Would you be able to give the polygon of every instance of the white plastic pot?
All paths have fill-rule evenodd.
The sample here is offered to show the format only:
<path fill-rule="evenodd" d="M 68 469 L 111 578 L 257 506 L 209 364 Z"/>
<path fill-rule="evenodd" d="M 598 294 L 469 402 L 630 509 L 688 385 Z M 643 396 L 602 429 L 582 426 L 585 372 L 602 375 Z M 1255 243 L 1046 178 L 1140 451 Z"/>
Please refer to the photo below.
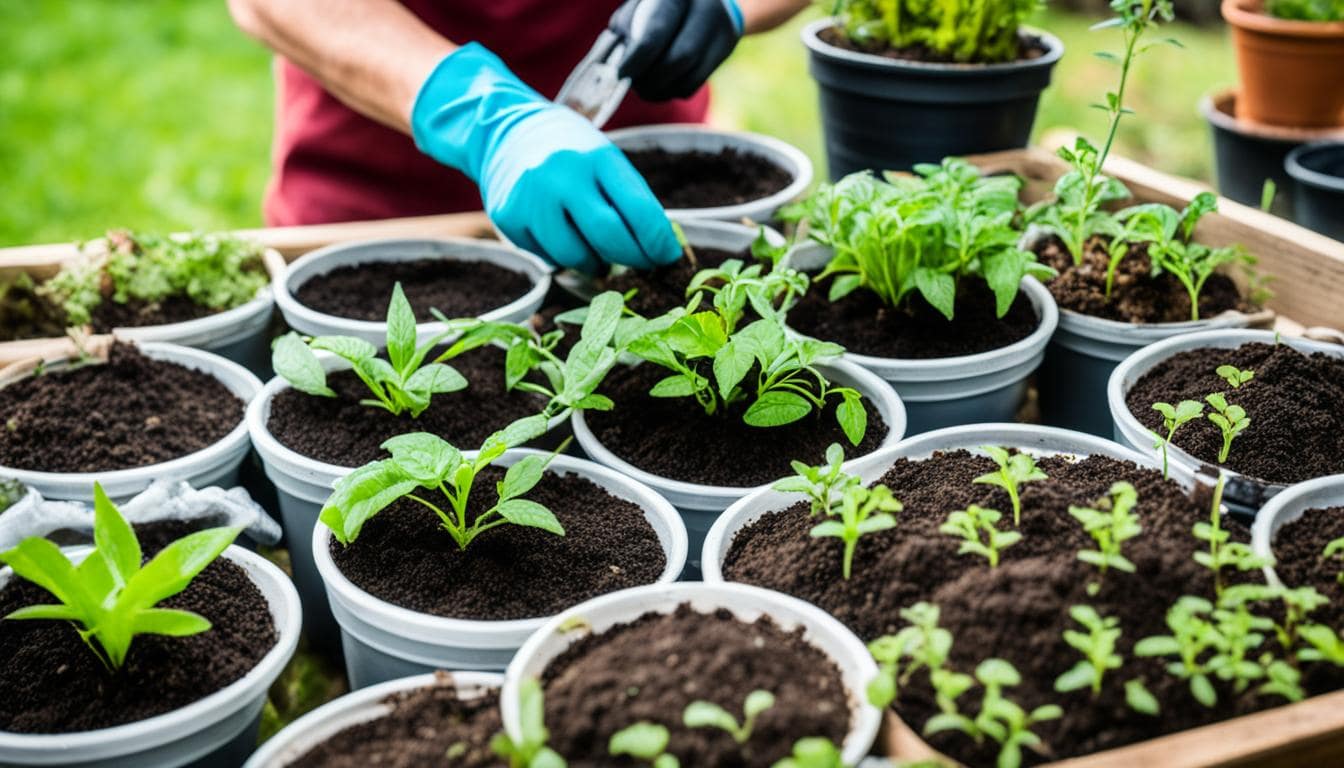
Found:
<path fill-rule="evenodd" d="M 1282 527 L 1299 519 L 1310 510 L 1319 510 L 1344 506 L 1344 474 L 1318 478 L 1291 486 L 1268 501 L 1260 510 L 1252 527 L 1252 549 L 1254 553 L 1272 563 L 1274 559 L 1273 542 Z M 1262 568 L 1267 581 L 1272 586 L 1285 586 L 1276 574 L 1273 564 Z M 1286 585 L 1294 587 L 1303 585 Z"/>
<path fill-rule="evenodd" d="M 1159 468 L 1150 457 L 1113 442 L 1084 433 L 1020 423 L 1000 423 L 950 427 L 911 437 L 893 446 L 848 463 L 848 471 L 861 476 L 865 483 L 876 482 L 899 459 L 923 460 L 935 453 L 963 449 L 978 455 L 985 455 L 980 446 L 990 445 L 1017 448 L 1034 456 L 1065 455 L 1078 456 L 1101 455 L 1132 462 L 1147 468 Z M 737 533 L 766 514 L 787 508 L 803 498 L 797 494 L 783 493 L 764 486 L 733 504 L 715 522 L 705 539 L 702 555 L 702 568 L 706 582 L 724 582 L 723 565 Z M 1191 487 L 1191 477 L 1173 474 L 1173 478 L 1187 488 Z"/>
<path fill-rule="evenodd" d="M 540 678 L 553 659 L 589 633 L 572 629 L 581 622 L 592 633 L 603 633 L 615 625 L 630 622 L 648 613 L 669 614 L 685 602 L 701 613 L 727 608 L 742 622 L 751 622 L 766 614 L 785 631 L 802 627 L 804 639 L 831 659 L 839 669 L 851 702 L 851 728 L 841 747 L 844 763 L 854 765 L 867 755 L 876 737 L 882 714 L 866 700 L 865 689 L 878 670 L 864 644 L 837 620 L 809 603 L 777 592 L 741 584 L 686 582 L 632 588 L 597 597 L 555 616 L 530 637 L 507 668 L 500 700 L 505 731 L 516 740 L 521 736 L 519 704 L 520 683 L 529 678 Z"/>
<path fill-rule="evenodd" d="M 691 558 L 688 576 L 698 575 L 700 566 L 698 557 L 705 535 L 720 513 L 734 502 L 752 492 L 753 487 L 703 485 L 663 477 L 636 467 L 610 451 L 602 444 L 588 426 L 583 411 L 576 411 L 572 417 L 572 428 L 580 448 L 593 460 L 650 487 L 671 502 L 679 511 L 690 536 Z M 901 399 L 895 391 L 874 374 L 842 360 L 817 366 L 833 384 L 852 387 L 874 406 L 887 426 L 888 432 L 878 450 L 894 445 L 902 439 L 906 430 L 906 411 Z M 770 439 L 768 429 L 762 429 L 762 439 Z M 693 401 L 687 400 L 687 408 L 697 407 Z"/>
<path fill-rule="evenodd" d="M 450 681 L 440 680 L 437 674 L 431 673 L 393 680 L 349 693 L 325 704 L 297 719 L 267 741 L 243 764 L 243 768 L 285 768 L 331 737 L 346 729 L 388 716 L 393 709 L 383 701 L 397 694 L 444 684 L 455 684 L 460 700 L 472 700 L 502 686 L 503 676 L 497 673 L 469 672 L 450 672 Z"/>
<path fill-rule="evenodd" d="M 257 554 L 232 545 L 222 555 L 245 570 L 267 602 L 278 634 L 276 645 L 246 675 L 222 689 L 177 710 L 135 722 L 92 731 L 40 735 L 0 732 L 0 766 L 64 766 L 68 768 L 170 768 L 189 765 L 195 768 L 234 768 L 254 749 L 261 713 L 269 688 L 294 654 L 300 629 L 299 599 L 292 584 L 280 569 Z M 12 569 L 0 569 L 0 585 L 12 578 Z M 71 556 L 91 550 L 84 546 L 71 552 Z"/>
<path fill-rule="evenodd" d="M 744 219 L 764 223 L 768 222 L 779 208 L 800 198 L 813 180 L 812 162 L 801 150 L 776 138 L 756 133 L 718 130 L 699 124 L 664 124 L 625 128 L 608 132 L 607 136 L 623 151 L 660 149 L 669 153 L 702 152 L 716 153 L 732 148 L 743 154 L 763 158 L 788 173 L 792 179 L 787 187 L 769 196 L 735 205 L 699 208 L 667 209 L 668 216 L 679 219 L 707 219 L 739 223 Z"/>
<path fill-rule="evenodd" d="M 329 529 L 319 522 L 312 530 L 312 552 L 341 634 L 348 678 L 352 688 L 361 688 L 388 680 L 437 669 L 502 670 L 525 639 L 546 622 L 548 617 L 495 621 L 449 618 L 416 612 L 376 598 L 350 582 L 333 562 L 329 548 L 332 537 Z M 682 571 L 688 551 L 686 531 L 675 509 L 656 493 L 635 481 L 586 460 L 559 455 L 552 460 L 547 471 L 586 478 L 615 496 L 638 505 L 657 535 L 667 562 L 657 582 L 673 582 Z M 506 452 L 494 465 L 509 466 L 529 455 L 547 455 L 531 449 L 516 449 Z"/>
<path fill-rule="evenodd" d="M 300 333 L 313 336 L 340 335 L 359 337 L 381 348 L 386 342 L 386 322 L 356 320 L 325 314 L 301 304 L 293 293 L 308 280 L 341 267 L 375 263 L 416 261 L 429 258 L 494 264 L 526 275 L 533 286 L 521 297 L 479 316 L 483 321 L 524 322 L 537 311 L 550 287 L 551 267 L 533 254 L 495 241 L 458 238 L 425 239 L 399 238 L 342 243 L 325 247 L 306 254 L 290 264 L 285 275 L 275 281 L 275 299 L 287 323 Z M 421 340 L 444 331 L 443 324 L 435 321 L 417 324 L 417 333 Z M 378 301 L 380 312 L 386 308 L 386 297 L 371 297 L 370 301 Z"/>
<path fill-rule="evenodd" d="M 1319 352 L 1344 358 L 1344 346 L 1278 336 L 1272 331 L 1229 329 L 1193 333 L 1151 344 L 1131 354 L 1112 372 L 1106 389 L 1110 415 L 1116 440 L 1160 459 L 1160 451 L 1153 447 L 1155 437 L 1129 410 L 1126 399 L 1133 386 L 1158 364 L 1180 352 L 1196 349 L 1235 349 L 1247 343 L 1286 344 L 1305 354 Z M 1287 485 L 1266 482 L 1199 460 L 1174 443 L 1168 447 L 1169 463 L 1173 470 L 1198 477 L 1203 482 L 1212 485 L 1220 473 L 1226 477 L 1223 499 L 1234 512 L 1252 516 L 1271 498 L 1285 489 Z"/>
<path fill-rule="evenodd" d="M 231 487 L 236 485 L 239 467 L 250 446 L 245 420 L 240 419 L 238 425 L 221 440 L 200 450 L 165 462 L 121 470 L 79 473 L 43 472 L 0 466 L 0 476 L 9 476 L 38 491 L 48 500 L 66 500 L 93 503 L 93 482 L 98 481 L 112 501 L 123 502 L 141 492 L 154 480 L 185 481 L 197 489 L 210 486 Z M 238 364 L 213 353 L 172 344 L 148 342 L 136 345 L 147 358 L 175 363 L 211 375 L 247 405 L 260 390 L 261 383 L 256 376 Z M 64 362 L 48 365 L 48 371 L 65 367 Z"/>
<path fill-rule="evenodd" d="M 1039 321 L 1035 330 L 1025 338 L 1003 347 L 977 354 L 945 358 L 919 359 L 886 358 L 847 352 L 845 359 L 875 373 L 894 387 L 907 407 L 910 435 L 951 426 L 1013 420 L 1026 395 L 1028 379 L 1041 363 L 1047 346 L 1059 323 L 1060 314 L 1052 295 L 1036 278 L 1024 277 L 1020 289 L 1030 301 Z M 818 243 L 805 243 L 792 250 L 786 259 L 789 266 L 808 272 L 820 270 L 832 257 L 831 249 Z"/>

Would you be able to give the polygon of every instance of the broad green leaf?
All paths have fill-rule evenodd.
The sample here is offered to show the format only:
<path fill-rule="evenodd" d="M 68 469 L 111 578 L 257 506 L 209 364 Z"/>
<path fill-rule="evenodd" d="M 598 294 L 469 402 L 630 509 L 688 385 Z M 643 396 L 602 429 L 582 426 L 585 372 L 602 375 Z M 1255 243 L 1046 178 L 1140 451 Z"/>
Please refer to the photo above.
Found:
<path fill-rule="evenodd" d="M 862 280 L 861 276 L 856 274 L 837 276 L 832 282 L 828 294 L 828 301 L 833 303 L 840 300 L 861 286 Z"/>
<path fill-rule="evenodd" d="M 1155 636 L 1141 639 L 1134 647 L 1135 655 L 1143 657 L 1176 655 L 1180 653 L 1181 647 L 1175 638 L 1168 636 Z"/>
<path fill-rule="evenodd" d="M 106 494 L 100 483 L 94 482 L 94 542 L 97 552 L 108 567 L 108 573 L 113 579 L 115 587 L 120 588 L 140 569 L 142 552 L 136 536 L 132 528 Z"/>
<path fill-rule="evenodd" d="M 843 538 L 846 531 L 844 524 L 835 520 L 826 520 L 816 525 L 809 531 L 809 535 L 814 538 L 829 537 Z"/>
<path fill-rule="evenodd" d="M 336 397 L 336 393 L 326 385 L 326 373 L 317 357 L 297 333 L 291 332 L 276 340 L 272 356 L 272 365 L 277 375 L 284 379 L 295 389 L 308 394 L 317 396 Z"/>
<path fill-rule="evenodd" d="M 1021 683 L 1020 673 L 1008 662 L 998 658 L 990 658 L 982 662 L 976 667 L 975 676 L 983 683 L 994 683 L 1004 686 L 1015 686 Z"/>
<path fill-rule="evenodd" d="M 565 532 L 562 526 L 551 511 L 544 506 L 531 500 L 514 498 L 503 502 L 497 506 L 498 513 L 511 523 L 515 525 L 538 528 L 557 535 L 564 536 Z"/>
<path fill-rule="evenodd" d="M 512 390 L 525 378 L 540 359 L 531 345 L 522 341 L 508 348 L 506 355 L 505 368 L 505 380 L 507 389 Z"/>
<path fill-rule="evenodd" d="M 1125 682 L 1125 694 L 1127 706 L 1140 713 L 1155 716 L 1160 713 L 1160 705 L 1157 699 L 1146 687 L 1141 679 L 1136 678 Z"/>
<path fill-rule="evenodd" d="M 547 417 L 542 413 L 515 420 L 491 437 L 498 439 L 507 448 L 519 447 L 542 435 L 548 430 L 549 424 Z"/>
<path fill-rule="evenodd" d="M 84 616 L 94 616 L 100 608 L 101 595 L 89 595 L 75 568 L 55 544 L 45 538 L 31 537 L 21 541 L 16 547 L 0 555 L 0 561 L 11 567 L 17 575 L 47 590 L 64 604 L 72 606 Z"/>
<path fill-rule="evenodd" d="M 914 274 L 915 286 L 927 302 L 949 320 L 953 318 L 956 294 L 956 283 L 952 275 L 927 268 L 918 268 Z"/>
<path fill-rule="evenodd" d="M 1010 308 L 1019 291 L 1021 281 L 1025 275 L 1026 265 L 1032 258 L 1030 254 L 1015 248 L 1008 248 L 997 253 L 982 257 L 982 269 L 984 278 L 996 299 L 996 316 L 1002 318 Z"/>
<path fill-rule="evenodd" d="M 463 461 L 461 454 L 455 447 L 436 435 L 425 432 L 416 432 L 398 436 L 385 441 L 380 447 L 392 456 L 392 460 L 406 476 L 427 488 L 433 488 L 446 480 Z"/>
<path fill-rule="evenodd" d="M 388 309 L 386 334 L 387 352 L 391 365 L 401 377 L 409 376 L 411 371 L 407 369 L 407 364 L 415 354 L 417 337 L 415 316 L 399 282 L 394 285 Z"/>
<path fill-rule="evenodd" d="M 668 729 L 664 726 L 644 721 L 639 721 L 613 734 L 609 740 L 608 753 L 614 756 L 626 755 L 647 760 L 651 760 L 666 750 L 670 736 Z"/>
<path fill-rule="evenodd" d="M 856 446 L 861 443 L 866 433 L 868 415 L 860 396 L 856 391 L 846 389 L 842 393 L 842 400 L 836 409 L 836 418 L 850 443 Z"/>
<path fill-rule="evenodd" d="M 1055 679 L 1054 688 L 1057 692 L 1069 692 L 1082 689 L 1092 685 L 1093 669 L 1091 665 L 1085 661 L 1079 661 L 1070 669 Z"/>
<path fill-rule="evenodd" d="M 335 538 L 343 544 L 348 544 L 356 539 L 363 525 L 368 519 L 399 499 L 413 492 L 420 484 L 406 474 L 395 461 L 386 460 L 368 464 L 355 470 L 338 481 L 332 494 L 322 509 L 319 519 L 331 529 Z"/>
<path fill-rule="evenodd" d="M 693 381 L 685 375 L 677 374 L 665 378 L 656 383 L 650 390 L 650 396 L 663 398 L 686 397 L 693 395 L 695 391 L 695 386 Z"/>
<path fill-rule="evenodd" d="M 738 729 L 738 724 L 735 718 L 721 707 L 710 702 L 697 700 L 690 703 L 683 712 L 683 726 L 690 728 L 713 727 L 732 733 Z"/>
<path fill-rule="evenodd" d="M 465 389 L 468 385 L 467 380 L 457 371 L 452 367 L 442 364 L 429 364 L 416 371 L 406 382 L 405 389 L 412 391 L 433 394 L 448 393 Z"/>
<path fill-rule="evenodd" d="M 581 410 L 608 411 L 614 409 L 614 402 L 609 398 L 600 394 L 590 394 L 573 404 L 572 407 Z"/>
<path fill-rule="evenodd" d="M 666 340 L 672 349 L 689 358 L 700 357 L 712 357 L 728 339 L 722 320 L 716 312 L 699 312 L 685 317 L 673 324 L 667 331 Z"/>
<path fill-rule="evenodd" d="M 743 711 L 746 718 L 754 718 L 775 705 L 775 698 L 774 694 L 766 690 L 754 690 L 746 697 L 743 707 Z"/>
<path fill-rule="evenodd" d="M 310 343 L 311 349 L 331 352 L 352 363 L 376 356 L 377 350 L 372 344 L 359 338 L 343 336 L 320 336 L 314 338 Z"/>
<path fill-rule="evenodd" d="M 883 513 L 874 515 L 865 519 L 857 525 L 857 532 L 864 535 L 895 528 L 897 524 L 896 518 L 889 514 Z"/>
<path fill-rule="evenodd" d="M 201 615 L 188 611 L 172 609 L 151 609 L 142 610 L 135 615 L 132 624 L 132 633 L 137 634 L 153 634 L 179 637 L 197 634 L 209 630 L 212 626 L 211 622 Z"/>
<path fill-rule="evenodd" d="M 745 412 L 743 419 L 749 425 L 759 427 L 774 427 L 794 422 L 806 416 L 812 409 L 812 404 L 800 395 L 789 391 L 771 390 L 760 395 Z"/>
<path fill-rule="evenodd" d="M 498 493 L 500 500 L 506 500 L 520 496 L 533 489 L 540 480 L 550 459 L 548 456 L 529 455 L 509 467 L 504 478 L 498 485 Z"/>
<path fill-rule="evenodd" d="M 1192 694 L 1198 702 L 1207 707 L 1212 707 L 1216 705 L 1217 701 L 1217 694 L 1210 681 L 1205 675 L 1197 674 L 1190 679 L 1190 689 Z"/>
<path fill-rule="evenodd" d="M 766 367 L 783 353 L 785 341 L 785 334 L 780 323 L 768 320 L 757 320 L 738 331 L 733 337 L 734 344 L 748 346 L 762 367 Z"/>
<path fill-rule="evenodd" d="M 750 346 L 741 344 L 731 339 L 714 354 L 713 369 L 720 396 L 726 400 L 734 389 L 748 373 L 756 359 Z"/>
<path fill-rule="evenodd" d="M 240 526 L 214 528 L 195 532 L 175 541 L 160 551 L 128 581 L 117 601 L 119 607 L 147 608 L 182 591 L 198 573 L 211 563 L 231 544 L 242 530 Z"/>
<path fill-rule="evenodd" d="M 588 312 L 581 329 L 581 339 L 602 346 L 608 345 L 614 335 L 624 307 L 624 298 L 616 291 L 607 291 L 593 298 L 588 307 Z"/>
<path fill-rule="evenodd" d="M 866 696 L 869 703 L 880 709 L 884 709 L 896 699 L 897 691 L 895 676 L 880 673 L 877 677 L 870 681 L 866 688 Z"/>

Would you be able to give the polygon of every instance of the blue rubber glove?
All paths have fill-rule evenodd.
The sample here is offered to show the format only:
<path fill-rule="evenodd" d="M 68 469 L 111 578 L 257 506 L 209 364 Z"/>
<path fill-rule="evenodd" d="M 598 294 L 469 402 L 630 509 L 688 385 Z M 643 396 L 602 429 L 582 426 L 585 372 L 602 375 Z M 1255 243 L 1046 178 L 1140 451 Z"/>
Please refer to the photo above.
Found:
<path fill-rule="evenodd" d="M 735 0 L 629 0 L 611 16 L 609 27 L 623 35 L 628 42 L 628 51 L 620 67 L 620 76 L 631 78 L 633 87 L 643 99 L 655 101 L 689 97 L 702 86 L 717 67 L 728 57 L 743 34 L 744 22 L 742 12 Z"/>
<path fill-rule="evenodd" d="M 417 146 L 434 159 L 462 171 L 480 186 L 487 214 L 510 240 L 560 266 L 593 273 L 605 262 L 645 269 L 675 261 L 682 253 L 668 219 L 647 184 L 626 158 L 595 126 L 573 111 L 550 102 L 517 78 L 495 54 L 472 42 L 445 57 L 422 85 L 412 109 L 411 128 Z"/>

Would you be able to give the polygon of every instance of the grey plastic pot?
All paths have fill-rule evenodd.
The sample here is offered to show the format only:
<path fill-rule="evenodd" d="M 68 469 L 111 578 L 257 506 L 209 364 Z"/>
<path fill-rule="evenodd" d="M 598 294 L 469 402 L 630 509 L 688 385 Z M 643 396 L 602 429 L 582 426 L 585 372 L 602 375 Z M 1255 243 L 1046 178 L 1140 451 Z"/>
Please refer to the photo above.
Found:
<path fill-rule="evenodd" d="M 306 254 L 290 264 L 285 275 L 274 282 L 275 300 L 287 323 L 300 333 L 313 336 L 340 335 L 359 337 L 380 347 L 386 343 L 386 323 L 355 320 L 325 314 L 301 304 L 293 293 L 308 280 L 341 267 L 361 264 L 412 261 L 428 258 L 491 263 L 526 275 L 532 286 L 524 295 L 480 316 L 487 321 L 524 322 L 538 310 L 550 286 L 552 268 L 535 255 L 495 241 L 458 238 L 426 239 L 399 238 L 342 243 L 325 247 Z M 417 334 L 422 339 L 444 331 L 443 323 L 429 322 L 417 324 Z M 386 307 L 386 297 L 370 297 L 380 303 L 380 310 Z"/>
<path fill-rule="evenodd" d="M 0 466 L 0 476 L 11 477 L 36 490 L 49 500 L 67 500 L 93 503 L 93 482 L 98 481 L 112 500 L 118 502 L 126 501 L 145 489 L 155 480 L 186 481 L 196 488 L 212 486 L 231 487 L 237 484 L 239 467 L 249 448 L 248 429 L 241 419 L 239 424 L 222 439 L 206 448 L 165 462 L 121 470 L 75 473 L 40 472 Z M 211 375 L 246 404 L 261 390 L 261 381 L 239 364 L 207 351 L 167 343 L 147 342 L 137 345 L 142 353 L 152 359 L 171 362 Z M 65 367 L 65 362 L 48 365 L 47 371 Z"/>
<path fill-rule="evenodd" d="M 392 710 L 385 700 L 398 694 L 441 685 L 454 685 L 459 695 L 459 700 L 472 700 L 502 686 L 503 676 L 497 673 L 471 672 L 450 672 L 446 673 L 430 673 L 392 680 L 346 694 L 315 709 L 296 720 L 268 740 L 243 764 L 243 768 L 285 768 L 294 764 L 312 749 L 345 729 L 386 717 Z"/>
<path fill-rule="evenodd" d="M 320 521 L 311 532 L 313 555 L 341 634 L 347 674 L 352 690 L 433 669 L 502 670 L 526 638 L 547 622 L 548 616 L 504 621 L 485 621 L 449 618 L 416 612 L 373 597 L 349 581 L 331 559 L 331 531 Z M 675 509 L 657 493 L 636 481 L 589 461 L 562 455 L 553 458 L 547 471 L 581 476 L 641 508 L 646 521 L 654 528 L 667 560 L 658 582 L 673 582 L 681 573 L 688 552 L 686 531 Z M 528 455 L 546 455 L 530 449 L 515 449 L 507 452 L 494 464 L 507 467 Z"/>
<path fill-rule="evenodd" d="M 803 639 L 828 656 L 838 668 L 852 704 L 850 729 L 841 746 L 843 761 L 848 765 L 856 764 L 870 751 L 878 730 L 882 714 L 866 701 L 866 685 L 877 675 L 876 665 L 863 643 L 838 621 L 811 604 L 777 592 L 740 584 L 681 583 L 638 587 L 600 596 L 574 607 L 550 619 L 525 642 L 506 671 L 501 697 L 501 708 L 505 729 L 516 741 L 521 735 L 519 693 L 521 682 L 529 678 L 540 679 L 551 661 L 590 633 L 602 633 L 616 625 L 633 621 L 646 613 L 670 613 L 685 602 L 701 613 L 725 608 L 744 623 L 768 614 L 782 629 L 801 629 Z M 581 626 L 587 631 L 575 631 L 574 626 Z"/>
<path fill-rule="evenodd" d="M 1013 420 L 1026 396 L 1029 378 L 1041 363 L 1047 346 L 1059 322 L 1059 311 L 1050 292 L 1035 278 L 1025 277 L 1020 289 L 1029 299 L 1039 320 L 1037 328 L 1025 338 L 1004 347 L 973 355 L 930 359 L 903 359 L 878 357 L 848 352 L 844 358 L 878 375 L 897 391 L 906 407 L 908 422 L 907 434 L 917 434 L 949 426 Z M 819 270 L 831 259 L 831 249 L 814 242 L 799 245 L 785 258 L 788 265 L 807 272 Z"/>
<path fill-rule="evenodd" d="M 1273 544 L 1280 528 L 1299 519 L 1309 511 L 1340 507 L 1344 506 L 1344 474 L 1321 477 L 1291 486 L 1268 501 L 1260 510 L 1252 527 L 1252 549 L 1254 553 L 1272 563 L 1274 559 Z M 1272 564 L 1263 568 L 1267 582 L 1274 586 L 1285 586 L 1276 573 Z M 1293 587 L 1306 585 L 1285 585 Z"/>
<path fill-rule="evenodd" d="M 1253 330 L 1218 330 L 1185 335 L 1152 344 L 1132 354 L 1115 369 L 1108 382 L 1107 399 L 1116 440 L 1148 454 L 1160 457 L 1153 445 L 1154 437 L 1130 411 L 1126 403 L 1127 395 L 1137 381 L 1158 364 L 1177 353 L 1194 349 L 1235 349 L 1247 343 L 1286 344 L 1306 354 L 1319 352 L 1344 358 L 1344 346 L 1278 336 L 1274 332 Z M 1215 483 L 1220 473 L 1227 478 L 1223 498 L 1229 508 L 1242 515 L 1254 516 L 1265 503 L 1288 486 L 1259 480 L 1199 460 L 1174 444 L 1168 447 L 1168 457 L 1172 470 L 1197 477 L 1207 484 Z"/>
<path fill-rule="evenodd" d="M 792 179 L 787 187 L 769 196 L 739 204 L 704 208 L 667 209 L 668 216 L 678 220 L 707 219 L 738 223 L 744 219 L 764 223 L 770 221 L 779 208 L 798 199 L 812 182 L 813 164 L 802 151 L 776 138 L 756 133 L 718 130 L 697 124 L 665 124 L 633 127 L 611 131 L 606 135 L 620 148 L 625 151 L 661 149 L 673 154 L 696 151 L 715 153 L 727 149 L 735 149 L 743 154 L 762 158 L 787 172 Z"/>
<path fill-rule="evenodd" d="M 691 557 L 687 570 L 687 578 L 696 578 L 700 571 L 699 552 L 705 536 L 719 514 L 731 504 L 752 491 L 753 487 L 702 485 L 663 477 L 636 467 L 613 453 L 602 444 L 586 423 L 583 412 L 577 410 L 571 418 L 574 435 L 582 450 L 593 460 L 654 489 L 677 508 L 689 534 Z M 896 444 L 906 433 L 906 412 L 900 397 L 877 376 L 851 363 L 837 361 L 819 367 L 831 382 L 855 388 L 875 407 L 887 426 L 889 432 L 879 448 Z M 687 408 L 697 407 L 694 402 L 687 400 Z M 761 439 L 768 439 L 768 434 L 763 434 Z"/>
<path fill-rule="evenodd" d="M 291 582 L 278 567 L 256 554 L 232 545 L 222 556 L 244 569 L 268 604 L 278 635 L 276 645 L 243 677 L 224 688 L 183 707 L 155 717 L 99 730 L 59 734 L 25 734 L 0 731 L 0 766 L 64 766 L 68 768 L 174 768 L 181 765 L 196 768 L 232 768 L 240 764 L 255 746 L 261 713 L 271 686 L 295 652 L 300 629 L 299 599 Z M 0 569 L 0 585 L 12 578 L 12 569 Z M 71 551 L 73 555 L 90 551 L 87 547 Z"/>
<path fill-rule="evenodd" d="M 1297 221 L 1304 226 L 1337 240 L 1344 240 L 1344 137 L 1298 147 L 1289 152 L 1284 161 L 1284 169 L 1295 182 L 1292 192 Z"/>

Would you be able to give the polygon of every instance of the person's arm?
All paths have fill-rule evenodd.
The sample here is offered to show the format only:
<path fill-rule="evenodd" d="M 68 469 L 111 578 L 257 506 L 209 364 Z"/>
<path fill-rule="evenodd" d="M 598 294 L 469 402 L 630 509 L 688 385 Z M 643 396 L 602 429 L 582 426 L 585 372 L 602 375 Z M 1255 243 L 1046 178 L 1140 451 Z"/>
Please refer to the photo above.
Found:
<path fill-rule="evenodd" d="M 745 34 L 756 34 L 769 31 L 785 23 L 814 2 L 814 0 L 739 0 L 744 19 Z"/>

